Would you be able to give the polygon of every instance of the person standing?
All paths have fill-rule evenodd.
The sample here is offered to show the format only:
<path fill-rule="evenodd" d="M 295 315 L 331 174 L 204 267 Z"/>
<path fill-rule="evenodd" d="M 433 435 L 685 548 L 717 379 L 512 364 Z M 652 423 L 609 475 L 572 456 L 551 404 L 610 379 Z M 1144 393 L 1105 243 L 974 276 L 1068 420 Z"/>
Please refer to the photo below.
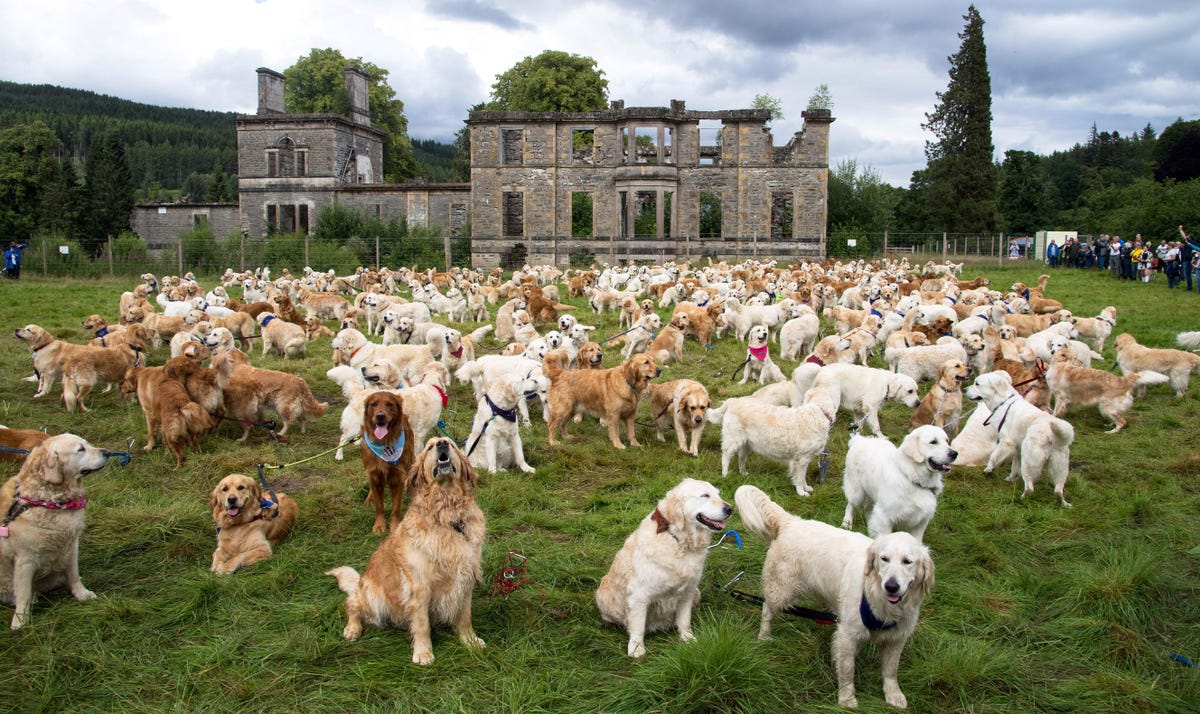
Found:
<path fill-rule="evenodd" d="M 1200 247 L 1195 246 L 1195 237 L 1185 232 L 1184 227 L 1180 224 L 1179 229 L 1182 239 L 1180 247 L 1180 264 L 1186 279 L 1186 289 L 1190 292 L 1193 288 L 1193 283 L 1196 282 L 1197 290 L 1200 291 L 1200 279 L 1194 276 L 1193 260 L 1200 251 Z"/>
<path fill-rule="evenodd" d="M 1109 242 L 1109 267 L 1113 278 L 1121 278 L 1120 266 L 1123 245 L 1119 236 L 1113 236 Z"/>
<path fill-rule="evenodd" d="M 1169 243 L 1165 253 L 1164 264 L 1164 269 L 1168 282 L 1168 288 L 1173 289 L 1180 281 L 1182 269 L 1180 259 L 1180 242 Z"/>
<path fill-rule="evenodd" d="M 27 244 L 19 243 L 15 241 L 11 241 L 8 249 L 4 251 L 5 267 L 6 274 L 13 279 L 19 279 L 23 257 L 22 253 L 23 249 L 27 247 Z"/>
<path fill-rule="evenodd" d="M 1060 251 L 1059 247 L 1054 239 L 1051 239 L 1049 244 L 1046 248 L 1046 257 L 1049 268 L 1054 268 L 1058 266 Z"/>

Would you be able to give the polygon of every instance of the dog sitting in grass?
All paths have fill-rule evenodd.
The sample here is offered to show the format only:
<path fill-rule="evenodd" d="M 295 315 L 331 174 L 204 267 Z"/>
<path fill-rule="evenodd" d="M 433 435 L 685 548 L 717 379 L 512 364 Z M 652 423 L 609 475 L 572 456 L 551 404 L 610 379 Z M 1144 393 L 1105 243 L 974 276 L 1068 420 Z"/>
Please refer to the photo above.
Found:
<path fill-rule="evenodd" d="M 747 337 L 748 349 L 743 375 L 739 383 L 744 385 L 751 379 L 756 379 L 760 385 L 785 381 L 785 377 L 776 364 L 771 360 L 769 352 L 769 329 L 762 325 L 756 325 L 750 329 Z"/>

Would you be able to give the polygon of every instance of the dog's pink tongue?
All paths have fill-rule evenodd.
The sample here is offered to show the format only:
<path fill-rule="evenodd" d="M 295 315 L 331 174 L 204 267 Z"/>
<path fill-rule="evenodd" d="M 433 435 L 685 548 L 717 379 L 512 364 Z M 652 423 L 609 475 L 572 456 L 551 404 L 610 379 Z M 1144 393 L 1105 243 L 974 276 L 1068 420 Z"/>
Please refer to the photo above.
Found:
<path fill-rule="evenodd" d="M 387 436 L 388 430 L 386 426 L 376 426 L 373 432 L 376 439 L 382 439 Z"/>
<path fill-rule="evenodd" d="M 231 508 L 227 510 L 227 515 L 231 517 L 236 517 L 240 512 L 240 508 Z"/>

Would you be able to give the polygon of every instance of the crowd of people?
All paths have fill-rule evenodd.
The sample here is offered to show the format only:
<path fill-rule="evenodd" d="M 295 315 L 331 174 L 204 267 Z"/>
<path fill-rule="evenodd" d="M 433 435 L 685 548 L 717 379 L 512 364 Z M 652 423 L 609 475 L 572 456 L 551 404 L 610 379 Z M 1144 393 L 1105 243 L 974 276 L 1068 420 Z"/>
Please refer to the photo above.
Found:
<path fill-rule="evenodd" d="M 1144 240 L 1139 232 L 1133 240 L 1102 234 L 1083 241 L 1069 235 L 1060 247 L 1056 239 L 1051 239 L 1045 250 L 1046 262 L 1049 267 L 1088 268 L 1110 271 L 1113 278 L 1149 283 L 1156 276 L 1164 276 L 1170 289 L 1184 283 L 1187 291 L 1200 290 L 1200 246 L 1194 234 L 1188 233 L 1182 224 L 1179 228 L 1181 239 L 1177 241 L 1160 240 L 1156 248 L 1151 240 Z"/>

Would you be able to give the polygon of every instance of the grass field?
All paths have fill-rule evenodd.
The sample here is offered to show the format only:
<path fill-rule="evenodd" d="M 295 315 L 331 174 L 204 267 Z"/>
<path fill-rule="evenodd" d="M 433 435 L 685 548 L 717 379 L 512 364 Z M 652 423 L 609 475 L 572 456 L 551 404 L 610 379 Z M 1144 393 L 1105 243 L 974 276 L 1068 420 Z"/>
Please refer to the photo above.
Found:
<path fill-rule="evenodd" d="M 537 474 L 483 474 L 478 498 L 488 521 L 483 583 L 475 591 L 474 622 L 488 648 L 468 652 L 448 629 L 435 629 L 433 667 L 411 665 L 407 632 L 369 628 L 357 643 L 342 640 L 343 596 L 323 571 L 347 563 L 361 569 L 376 545 L 356 448 L 343 463 L 329 456 L 268 473 L 276 489 L 293 495 L 302 506 L 298 526 L 269 561 L 221 578 L 208 573 L 215 531 L 205 503 L 212 486 L 228 472 L 253 473 L 258 463 L 288 464 L 335 446 L 342 398 L 323 373 L 331 365 L 329 341 L 311 346 L 305 361 L 253 358 L 257 365 L 299 372 L 332 409 L 306 433 L 281 446 L 257 431 L 245 445 L 234 442 L 241 426 L 225 423 L 179 471 L 167 449 L 145 454 L 142 412 L 113 393 L 92 395 L 89 414 L 67 414 L 56 398 L 33 401 L 29 354 L 11 329 L 34 321 L 69 342 L 86 339 L 79 320 L 96 311 L 115 319 L 118 298 L 133 282 L 41 280 L 29 277 L 0 283 L 0 424 L 80 434 L 99 446 L 122 450 L 135 438 L 134 461 L 122 469 L 113 464 L 88 478 L 88 528 L 81 545 L 81 578 L 99 599 L 80 604 L 61 591 L 38 599 L 25 630 L 0 632 L 0 709 L 7 711 L 108 711 L 765 712 L 836 709 L 829 628 L 788 616 L 777 621 L 772 642 L 756 641 L 759 612 L 722 593 L 722 585 L 744 570 L 740 588 L 757 592 L 765 543 L 746 534 L 743 549 L 711 550 L 695 620 L 696 642 L 682 645 L 672 633 L 649 636 L 643 661 L 625 657 L 625 633 L 601 622 L 591 598 L 626 535 L 683 476 L 713 481 L 730 502 L 737 485 L 753 482 L 794 513 L 838 525 L 844 506 L 839 480 L 848 437 L 845 414 L 833 428 L 829 477 L 808 500 L 795 495 L 782 465 L 751 456 L 749 476 L 720 478 L 719 429 L 709 425 L 696 460 L 654 440 L 653 428 L 641 428 L 642 448 L 617 453 L 595 421 L 571 426 L 567 443 L 551 451 L 539 417 L 525 437 L 526 453 Z M 1200 661 L 1200 377 L 1182 400 L 1157 386 L 1129 412 L 1129 428 L 1114 436 L 1095 409 L 1076 409 L 1067 416 L 1077 429 L 1066 493 L 1074 509 L 1059 508 L 1047 483 L 1022 502 L 1018 487 L 974 468 L 954 468 L 925 540 L 934 552 L 938 580 L 901 662 L 900 681 L 913 711 L 978 712 L 1012 711 L 1193 712 L 1200 709 L 1200 670 L 1172 661 L 1171 652 Z M 1058 270 L 1046 292 L 1083 317 L 1117 305 L 1119 329 L 1152 346 L 1172 346 L 1176 332 L 1200 329 L 1200 294 L 1166 290 L 1163 277 L 1147 285 L 1112 281 L 1105 273 Z M 729 379 L 745 348 L 728 339 L 709 352 L 689 340 L 685 363 L 664 369 L 663 379 L 693 377 L 708 385 L 715 401 L 752 392 Z M 858 697 L 864 711 L 885 711 L 877 655 L 869 647 L 858 657 Z M 491 588 L 509 550 L 527 556 L 529 583 L 505 598 Z M 455 384 L 445 418 L 454 437 L 466 438 L 474 408 L 468 386 Z M 978 270 L 998 284 L 1035 280 L 1038 265 Z M 883 413 L 883 430 L 896 441 L 907 431 L 908 409 L 892 405 Z M 604 337 L 618 332 L 613 312 L 598 320 L 584 307 L 578 314 Z M 1112 364 L 1111 340 L 1102 368 Z"/>

